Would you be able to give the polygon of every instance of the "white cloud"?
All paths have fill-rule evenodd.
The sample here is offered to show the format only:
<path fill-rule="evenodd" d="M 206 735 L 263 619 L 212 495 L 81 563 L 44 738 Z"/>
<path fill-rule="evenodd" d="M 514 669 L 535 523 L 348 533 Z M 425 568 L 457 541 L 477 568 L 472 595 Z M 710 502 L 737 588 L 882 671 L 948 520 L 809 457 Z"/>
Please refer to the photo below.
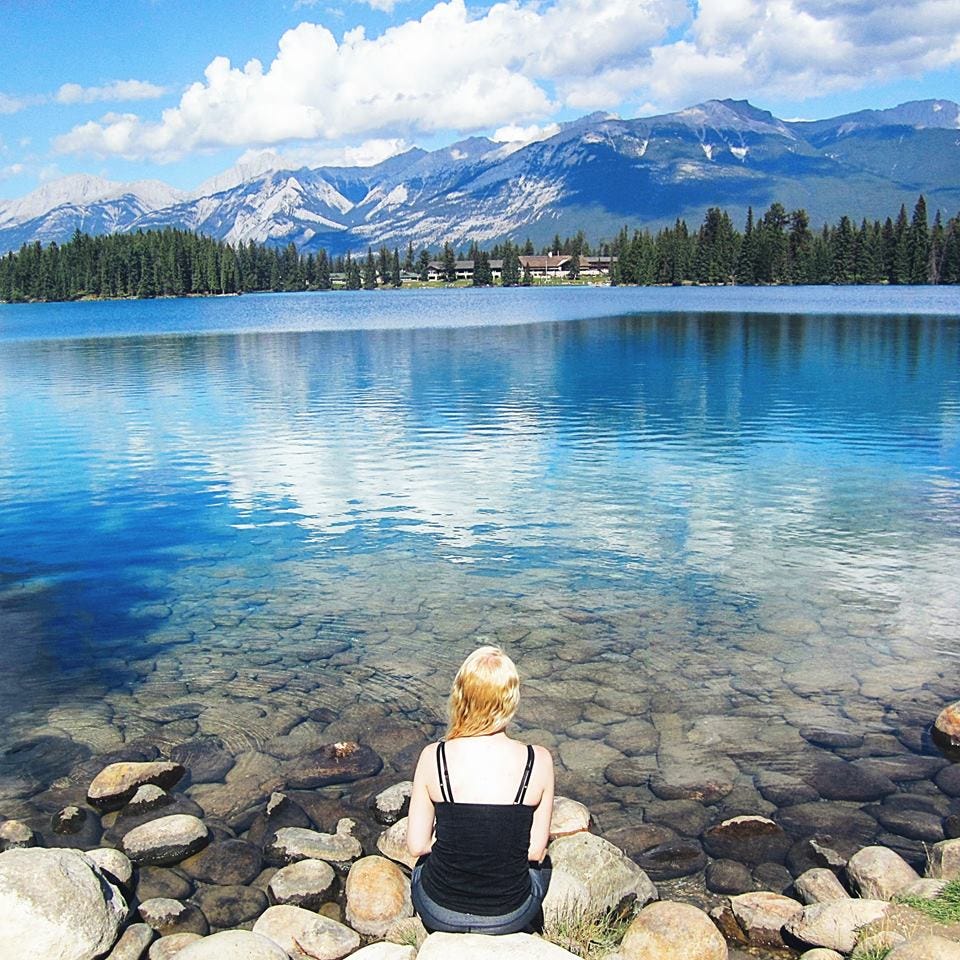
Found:
<path fill-rule="evenodd" d="M 513 124 L 498 128 L 491 137 L 494 141 L 513 144 L 517 143 L 524 144 L 546 139 L 558 133 L 561 128 L 559 124 L 553 123 L 542 126 L 535 124 L 524 126 L 520 126 Z"/>
<path fill-rule="evenodd" d="M 20 163 L 14 163 L 0 168 L 0 180 L 8 179 L 19 175 L 25 171 L 26 167 Z"/>
<path fill-rule="evenodd" d="M 916 76 L 928 70 L 945 68 L 960 62 L 960 6 L 953 0 L 903 0 L 893 5 L 867 0 L 702 0 L 685 39 L 652 49 L 650 61 L 622 74 L 596 78 L 599 85 L 607 78 L 611 93 L 632 91 L 677 106 L 714 96 L 748 97 L 758 100 L 781 97 L 803 100 L 832 91 L 855 89 L 882 83 L 899 76 Z"/>
<path fill-rule="evenodd" d="M 65 83 L 59 89 L 55 97 L 56 101 L 62 104 L 90 103 L 104 101 L 130 101 L 156 99 L 166 94 L 166 89 L 153 83 L 132 79 L 124 81 L 114 81 L 103 86 L 85 87 L 75 83 Z"/>
<path fill-rule="evenodd" d="M 299 167 L 343 166 L 356 167 L 371 166 L 411 149 L 412 144 L 401 138 L 379 138 L 364 141 L 356 145 L 337 146 L 324 143 L 306 145 L 278 150 L 251 150 L 244 153 L 238 161 L 238 165 L 264 163 L 269 160 L 269 169 L 295 169 Z"/>
<path fill-rule="evenodd" d="M 0 92 L 0 115 L 7 114 L 12 114 L 18 112 L 27 106 L 26 101 L 8 95 Z"/>
<path fill-rule="evenodd" d="M 157 122 L 131 115 L 85 123 L 56 140 L 59 151 L 170 159 L 206 147 L 270 145 L 297 140 L 399 137 L 450 130 L 473 131 L 544 118 L 555 109 L 547 84 L 574 85 L 597 70 L 629 60 L 655 42 L 686 11 L 684 0 L 557 0 L 549 5 L 529 0 L 498 3 L 475 17 L 461 0 L 437 3 L 420 18 L 389 28 L 379 37 L 367 38 L 362 27 L 347 32 L 339 43 L 326 27 L 306 22 L 282 35 L 276 57 L 266 68 L 255 59 L 240 69 L 221 56 L 209 63 L 203 79 L 189 86 L 176 107 L 164 111 Z"/>
<path fill-rule="evenodd" d="M 659 0 L 504 0 L 476 13 L 462 0 L 445 0 L 423 14 L 369 38 L 362 26 L 346 32 L 339 41 L 325 26 L 305 22 L 283 34 L 271 64 L 253 60 L 239 68 L 223 57 L 215 58 L 175 105 L 154 119 L 128 113 L 81 124 L 55 140 L 58 151 L 168 161 L 196 151 L 226 147 L 263 147 L 303 141 L 352 142 L 411 138 L 417 135 L 516 128 L 548 122 L 560 107 L 576 110 L 619 108 L 624 103 L 655 102 L 667 110 L 713 97 L 748 97 L 761 104 L 772 98 L 808 99 L 835 90 L 855 88 L 960 62 L 960 5 L 954 0 L 904 0 L 893 6 L 877 0 Z M 375 0 L 382 8 L 395 0 Z"/>

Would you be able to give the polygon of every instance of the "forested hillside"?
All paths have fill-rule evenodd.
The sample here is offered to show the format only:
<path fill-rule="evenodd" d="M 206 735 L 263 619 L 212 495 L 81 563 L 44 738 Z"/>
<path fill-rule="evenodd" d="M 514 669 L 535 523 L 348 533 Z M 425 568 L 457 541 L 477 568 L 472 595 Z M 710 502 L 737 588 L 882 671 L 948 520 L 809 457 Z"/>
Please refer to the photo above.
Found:
<path fill-rule="evenodd" d="M 582 231 L 561 241 L 559 236 L 543 250 L 572 256 L 569 280 L 577 279 L 580 259 L 593 254 L 612 258 L 608 279 L 614 284 L 960 284 L 960 214 L 946 220 L 938 210 L 930 221 L 924 197 L 919 198 L 910 217 L 905 208 L 884 220 L 854 222 L 844 215 L 838 222 L 813 231 L 805 210 L 788 211 L 777 202 L 756 219 L 750 210 L 743 230 L 738 230 L 727 212 L 711 207 L 700 226 L 692 231 L 683 219 L 658 232 L 624 227 L 614 239 L 591 244 Z M 468 258 L 484 267 L 473 272 L 474 286 L 493 283 L 490 261 L 513 264 L 519 254 L 535 252 L 529 240 L 522 248 L 509 240 L 484 251 L 476 243 L 458 253 L 448 244 L 436 253 L 407 244 L 403 257 L 398 249 L 367 250 L 365 257 L 329 257 L 324 250 L 303 255 L 292 243 L 281 249 L 251 242 L 234 245 L 185 231 L 170 229 L 92 237 L 77 231 L 65 245 L 32 243 L 0 259 L 0 300 L 7 302 L 72 300 L 84 297 L 117 298 L 227 294 L 250 292 L 372 288 L 426 279 L 428 262 L 434 258 L 451 263 Z M 532 283 L 530 275 L 504 269 L 502 284 Z"/>

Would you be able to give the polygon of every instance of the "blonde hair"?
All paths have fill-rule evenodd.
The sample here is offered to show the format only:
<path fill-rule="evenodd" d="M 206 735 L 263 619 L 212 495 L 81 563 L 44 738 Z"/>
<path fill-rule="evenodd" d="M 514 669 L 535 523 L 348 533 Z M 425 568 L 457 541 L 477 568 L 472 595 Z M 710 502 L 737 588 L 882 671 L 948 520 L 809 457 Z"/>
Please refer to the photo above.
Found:
<path fill-rule="evenodd" d="M 447 738 L 478 736 L 494 733 L 504 728 L 515 715 L 519 702 L 519 676 L 513 661 L 498 647 L 482 646 L 469 655 L 462 664 L 453 682 L 449 703 L 449 717 Z"/>

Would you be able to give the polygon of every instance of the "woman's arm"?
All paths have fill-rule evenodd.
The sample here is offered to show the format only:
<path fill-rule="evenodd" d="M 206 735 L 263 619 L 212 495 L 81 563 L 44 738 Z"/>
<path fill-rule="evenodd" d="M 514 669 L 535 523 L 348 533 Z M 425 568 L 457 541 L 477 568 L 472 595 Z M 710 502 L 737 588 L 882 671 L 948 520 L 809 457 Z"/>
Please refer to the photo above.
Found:
<path fill-rule="evenodd" d="M 554 789 L 554 769 L 552 755 L 546 748 L 538 746 L 535 749 L 535 762 L 538 768 L 538 779 L 542 777 L 543 788 L 541 796 L 533 816 L 528 854 L 528 859 L 533 862 L 540 862 L 544 859 L 549 841 L 550 825 L 553 811 Z"/>
<path fill-rule="evenodd" d="M 409 807 L 406 843 L 411 856 L 419 857 L 430 852 L 433 842 L 435 816 L 434 805 L 428 790 L 428 782 L 434 767 L 436 744 L 424 748 L 420 755 L 415 772 Z"/>

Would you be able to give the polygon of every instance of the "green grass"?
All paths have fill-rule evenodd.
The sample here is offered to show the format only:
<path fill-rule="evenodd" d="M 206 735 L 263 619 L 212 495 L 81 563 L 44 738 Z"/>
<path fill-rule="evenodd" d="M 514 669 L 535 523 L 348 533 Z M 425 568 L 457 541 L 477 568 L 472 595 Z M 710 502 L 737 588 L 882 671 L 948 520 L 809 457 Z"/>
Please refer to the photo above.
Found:
<path fill-rule="evenodd" d="M 960 922 L 960 879 L 955 879 L 948 882 L 942 891 L 934 898 L 910 897 L 899 897 L 897 901 L 920 911 L 935 920 L 944 923 Z"/>
<path fill-rule="evenodd" d="M 581 906 L 569 905 L 561 908 L 546 921 L 543 934 L 545 939 L 586 960 L 598 960 L 618 948 L 633 918 L 633 911 L 629 908 L 625 910 L 612 907 L 600 912 L 595 912 Z"/>
<path fill-rule="evenodd" d="M 884 960 L 891 951 L 891 947 L 874 947 L 863 951 L 855 951 L 852 955 L 851 960 Z"/>

